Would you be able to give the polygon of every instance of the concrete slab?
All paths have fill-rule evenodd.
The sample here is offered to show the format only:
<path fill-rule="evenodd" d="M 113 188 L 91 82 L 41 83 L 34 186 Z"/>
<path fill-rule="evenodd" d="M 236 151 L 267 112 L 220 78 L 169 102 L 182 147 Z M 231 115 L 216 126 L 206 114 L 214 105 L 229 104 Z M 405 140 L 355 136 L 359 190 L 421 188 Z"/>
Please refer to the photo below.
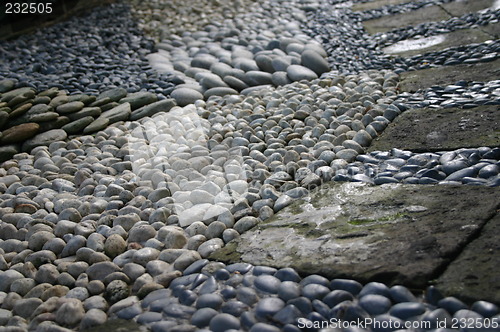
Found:
<path fill-rule="evenodd" d="M 368 20 L 363 22 L 364 27 L 367 32 L 372 35 L 381 32 L 385 32 L 408 26 L 414 26 L 426 22 L 447 20 L 451 18 L 449 14 L 439 6 L 430 6 L 413 11 L 404 13 L 381 17 L 376 19 Z"/>
<path fill-rule="evenodd" d="M 377 19 L 369 20 L 362 23 L 369 34 L 374 34 L 380 32 L 384 32 L 399 28 L 416 25 L 427 22 L 431 22 L 447 20 L 453 17 L 458 17 L 468 13 L 472 13 L 484 9 L 492 7 L 495 3 L 495 0 L 458 0 L 447 4 L 424 7 L 414 11 L 395 15 L 385 16 Z"/>
<path fill-rule="evenodd" d="M 352 9 L 354 11 L 365 11 L 380 8 L 386 6 L 391 6 L 410 2 L 413 0 L 375 0 L 371 1 L 362 3 L 357 3 L 353 4 Z"/>
<path fill-rule="evenodd" d="M 368 151 L 387 151 L 394 148 L 419 152 L 454 150 L 461 148 L 472 148 L 485 146 L 492 147 L 500 147 L 500 105 L 489 105 L 476 107 L 471 109 L 450 108 L 442 109 L 432 109 L 428 108 L 408 110 L 396 118 L 377 139 L 373 141 Z"/>
<path fill-rule="evenodd" d="M 485 26 L 480 27 L 483 31 L 491 35 L 492 37 L 492 39 L 499 39 L 500 37 L 500 24 L 498 23 L 494 23 L 496 24 L 489 24 Z M 500 5 L 500 0 L 499 3 Z"/>
<path fill-rule="evenodd" d="M 425 69 L 421 70 L 402 73 L 400 76 L 400 82 L 398 87 L 401 92 L 414 92 L 434 86 L 444 86 L 456 83 L 461 80 L 470 81 L 486 82 L 500 78 L 500 58 L 491 62 L 471 64 L 463 64 L 459 65 Z"/>
<path fill-rule="evenodd" d="M 304 199 L 299 200 L 282 210 L 269 220 L 257 226 L 212 255 L 213 259 L 229 262 L 243 261 L 257 265 L 270 265 L 278 268 L 292 267 L 304 274 L 318 273 L 330 278 L 352 278 L 362 282 L 377 281 L 393 284 L 402 284 L 415 289 L 423 289 L 428 285 L 428 281 L 436 278 L 469 241 L 476 236 L 486 222 L 495 214 L 499 204 L 500 188 L 469 186 L 425 186 L 396 184 L 376 186 L 359 183 L 328 183 L 313 191 Z"/>
<path fill-rule="evenodd" d="M 442 5 L 443 8 L 453 16 L 458 17 L 470 13 L 475 12 L 486 9 L 491 7 L 495 5 L 496 0 L 458 0 L 448 3 Z"/>
<path fill-rule="evenodd" d="M 416 55 L 443 50 L 446 48 L 454 47 L 476 43 L 482 43 L 493 38 L 491 35 L 478 28 L 473 29 L 468 29 L 458 30 L 450 33 L 424 38 L 404 40 L 387 47 L 383 49 L 384 53 L 397 55 L 403 57 L 410 57 Z"/>
<path fill-rule="evenodd" d="M 484 227 L 479 237 L 466 246 L 463 252 L 450 264 L 442 275 L 437 279 L 436 286 L 439 290 L 447 296 L 454 296 L 462 298 L 463 300 L 472 302 L 478 298 L 498 304 L 500 304 L 500 277 L 499 273 L 500 261 L 500 241 L 497 240 L 500 233 L 500 213 L 493 217 Z"/>

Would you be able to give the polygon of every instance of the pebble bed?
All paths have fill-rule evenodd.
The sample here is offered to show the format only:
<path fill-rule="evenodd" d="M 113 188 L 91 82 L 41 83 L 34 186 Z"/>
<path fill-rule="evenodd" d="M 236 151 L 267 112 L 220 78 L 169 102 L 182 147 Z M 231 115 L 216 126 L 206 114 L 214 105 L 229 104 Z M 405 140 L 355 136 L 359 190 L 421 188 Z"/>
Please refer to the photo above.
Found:
<path fill-rule="evenodd" d="M 131 92 L 144 90 L 168 96 L 174 85 L 172 75 L 159 76 L 149 65 L 145 56 L 155 50 L 154 40 L 145 37 L 133 18 L 128 5 L 119 2 L 108 6 L 99 7 L 87 14 L 74 17 L 64 22 L 19 37 L 13 40 L 0 41 L 0 77 L 17 80 L 16 87 L 31 87 L 40 92 L 52 88 L 67 91 L 69 95 L 83 93 L 94 95 L 109 89 L 119 87 Z"/>
<path fill-rule="evenodd" d="M 193 20 L 185 32 L 169 26 L 178 11 L 163 17 L 154 1 L 134 10 L 142 27 L 158 32 L 157 53 L 133 23 L 126 5 L 117 4 L 64 24 L 79 26 L 80 36 L 56 38 L 58 47 L 52 46 L 55 73 L 43 67 L 33 71 L 34 54 L 18 52 L 19 47 L 41 43 L 43 33 L 56 33 L 60 25 L 0 45 L 9 54 L 24 54 L 0 63 L 0 121 L 2 125 L 0 183 L 0 331 L 57 331 L 82 330 L 103 324 L 112 317 L 133 320 L 145 330 L 158 331 L 341 331 L 316 326 L 326 320 L 354 321 L 371 317 L 381 321 L 404 322 L 435 321 L 456 318 L 500 319 L 498 306 L 481 300 L 469 306 L 456 298 L 443 296 L 433 287 L 416 296 L 403 286 L 388 287 L 376 282 L 364 285 L 345 279 L 328 280 L 318 275 L 300 276 L 293 270 L 239 263 L 227 266 L 207 259 L 213 252 L 326 181 L 361 181 L 373 183 L 457 183 L 499 186 L 500 148 L 482 148 L 418 154 L 396 149 L 365 154 L 365 150 L 396 116 L 412 107 L 467 107 L 499 103 L 499 81 L 466 83 L 434 88 L 413 94 L 397 94 L 398 72 L 411 69 L 391 62 L 359 26 L 364 14 L 354 14 L 340 1 L 261 1 L 252 3 L 250 11 L 238 13 L 234 11 L 210 12 L 209 25 Z M 102 52 L 83 52 L 72 71 L 63 59 L 71 57 L 60 45 L 73 45 L 85 35 L 104 24 L 116 27 L 106 30 L 118 39 L 112 48 L 102 44 L 109 38 L 86 38 L 90 49 Z M 388 329 L 351 327 L 345 331 L 383 331 Z M 497 12 L 478 13 L 493 20 Z M 121 80 L 107 80 L 112 70 Z M 430 330 L 444 331 L 433 325 Z"/>

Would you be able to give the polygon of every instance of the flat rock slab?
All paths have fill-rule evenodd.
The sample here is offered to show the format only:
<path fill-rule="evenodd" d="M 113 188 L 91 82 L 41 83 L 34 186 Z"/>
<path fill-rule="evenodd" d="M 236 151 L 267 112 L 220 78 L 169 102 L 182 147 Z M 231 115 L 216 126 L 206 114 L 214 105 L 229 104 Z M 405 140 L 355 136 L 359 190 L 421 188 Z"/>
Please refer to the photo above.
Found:
<path fill-rule="evenodd" d="M 410 2 L 413 0 L 375 0 L 371 1 L 362 3 L 357 3 L 353 4 L 352 9 L 354 11 L 365 11 L 380 8 L 386 6 L 392 6 Z"/>
<path fill-rule="evenodd" d="M 468 29 L 459 30 L 449 33 L 433 36 L 426 38 L 404 40 L 383 49 L 385 53 L 397 55 L 403 57 L 410 57 L 416 55 L 443 50 L 447 48 L 484 42 L 492 39 L 492 36 L 488 33 L 478 28 Z"/>
<path fill-rule="evenodd" d="M 419 289 L 425 288 L 430 280 L 435 279 L 470 240 L 476 236 L 483 226 L 496 212 L 500 188 L 468 186 L 425 186 L 396 184 L 373 186 L 361 183 L 328 183 L 313 191 L 305 198 L 295 202 L 228 245 L 215 253 L 211 258 L 227 262 L 243 261 L 256 265 L 270 265 L 278 268 L 291 267 L 304 274 L 318 273 L 329 278 L 352 278 L 362 282 L 377 281 L 393 284 L 400 284 Z"/>
<path fill-rule="evenodd" d="M 418 152 L 431 152 L 449 150 L 455 150 L 461 148 L 494 147 L 500 146 L 500 105 L 489 105 L 476 107 L 470 109 L 450 108 L 438 109 L 432 108 L 412 109 L 403 113 L 394 120 L 378 138 L 373 141 L 368 151 L 386 151 L 396 148 Z"/>
<path fill-rule="evenodd" d="M 471 64 L 463 64 L 451 66 L 446 66 L 435 68 L 430 68 L 421 70 L 402 73 L 400 76 L 400 82 L 398 86 L 401 92 L 415 92 L 419 90 L 429 88 L 436 85 L 439 86 L 444 86 L 456 83 L 460 80 L 486 82 L 497 79 L 500 75 L 500 58 L 491 62 Z"/>
<path fill-rule="evenodd" d="M 500 213 L 493 217 L 484 227 L 479 237 L 470 243 L 458 257 L 449 265 L 444 273 L 437 279 L 436 286 L 440 291 L 448 296 L 454 296 L 462 298 L 463 300 L 472 302 L 479 298 L 483 300 L 495 303 L 500 305 L 500 281 L 498 269 L 500 265 L 500 242 L 498 238 L 500 231 Z"/>
<path fill-rule="evenodd" d="M 424 7 L 414 11 L 393 15 L 386 16 L 379 18 L 363 22 L 364 27 L 369 34 L 373 34 L 381 32 L 385 32 L 396 29 L 409 26 L 415 26 L 422 23 L 429 22 L 433 22 L 447 20 L 453 17 L 459 17 L 465 14 L 474 12 L 491 7 L 494 4 L 495 0 L 467 0 L 463 1 L 455 1 L 443 5 Z"/>

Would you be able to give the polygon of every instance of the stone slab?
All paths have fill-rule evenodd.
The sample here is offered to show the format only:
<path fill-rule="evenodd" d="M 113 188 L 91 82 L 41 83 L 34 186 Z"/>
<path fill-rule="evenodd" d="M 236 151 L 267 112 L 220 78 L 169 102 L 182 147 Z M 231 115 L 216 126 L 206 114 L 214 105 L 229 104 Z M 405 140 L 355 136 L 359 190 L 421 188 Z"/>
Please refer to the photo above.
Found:
<path fill-rule="evenodd" d="M 364 27 L 369 34 L 373 34 L 381 32 L 385 32 L 396 29 L 409 26 L 415 26 L 422 23 L 429 22 L 433 22 L 447 20 L 453 17 L 459 17 L 465 14 L 474 12 L 491 7 L 494 4 L 495 0 L 465 0 L 463 1 L 455 1 L 443 5 L 439 5 L 424 7 L 414 11 L 387 16 L 363 22 Z"/>
<path fill-rule="evenodd" d="M 352 9 L 354 11 L 365 11 L 380 8 L 386 6 L 392 6 L 410 2 L 413 0 L 374 0 L 369 2 L 357 3 L 353 4 Z"/>
<path fill-rule="evenodd" d="M 419 90 L 429 88 L 436 85 L 439 86 L 443 86 L 450 85 L 462 80 L 469 81 L 487 82 L 492 80 L 496 80 L 500 75 L 500 58 L 491 62 L 471 64 L 463 64 L 451 66 L 446 66 L 435 68 L 431 68 L 415 71 L 405 72 L 400 75 L 400 82 L 398 87 L 401 92 L 415 92 Z"/>
<path fill-rule="evenodd" d="M 434 185 L 425 186 L 396 184 L 373 186 L 361 183 L 327 183 L 311 192 L 306 198 L 298 200 L 255 228 L 243 234 L 239 238 L 213 254 L 211 258 L 227 262 L 243 261 L 256 265 L 267 265 L 279 268 L 292 267 L 304 275 L 315 273 L 331 278 L 351 278 L 362 282 L 377 281 L 389 284 L 402 284 L 415 289 L 423 289 L 428 285 L 428 281 L 436 278 L 469 241 L 476 236 L 486 222 L 496 213 L 500 188 Z"/>
<path fill-rule="evenodd" d="M 478 28 L 468 29 L 458 30 L 453 32 L 430 37 L 428 38 L 404 40 L 383 49 L 385 53 L 397 55 L 403 57 L 410 57 L 415 55 L 444 50 L 444 49 L 448 48 L 477 43 L 482 43 L 493 38 L 491 35 Z M 425 44 L 424 41 L 436 40 L 437 43 Z M 417 49 L 412 49 L 416 46 L 421 46 Z"/>
<path fill-rule="evenodd" d="M 387 151 L 395 148 L 417 152 L 431 152 L 449 150 L 455 150 L 460 148 L 495 147 L 500 146 L 500 105 L 489 105 L 466 109 L 454 108 L 434 109 L 430 108 L 412 109 L 403 113 L 394 120 L 378 138 L 373 141 L 368 151 Z"/>
<path fill-rule="evenodd" d="M 491 7 L 495 5 L 496 0 L 460 0 L 458 1 L 453 1 L 449 3 L 443 4 L 442 7 L 454 17 L 459 17 L 466 14 L 475 12 L 486 9 Z"/>
<path fill-rule="evenodd" d="M 450 264 L 442 275 L 437 279 L 436 286 L 441 292 L 447 296 L 452 296 L 459 297 L 466 301 L 472 302 L 479 298 L 483 300 L 495 303 L 500 305 L 500 277 L 499 273 L 500 261 L 500 242 L 498 238 L 500 233 L 500 213 L 493 217 L 484 227 L 479 237 L 466 246 L 463 252 Z"/>
<path fill-rule="evenodd" d="M 376 19 L 368 20 L 363 22 L 363 26 L 368 33 L 373 35 L 373 34 L 385 32 L 409 26 L 415 26 L 422 23 L 429 22 L 447 20 L 451 18 L 449 14 L 439 6 L 432 6 L 426 7 L 414 11 L 381 17 Z"/>

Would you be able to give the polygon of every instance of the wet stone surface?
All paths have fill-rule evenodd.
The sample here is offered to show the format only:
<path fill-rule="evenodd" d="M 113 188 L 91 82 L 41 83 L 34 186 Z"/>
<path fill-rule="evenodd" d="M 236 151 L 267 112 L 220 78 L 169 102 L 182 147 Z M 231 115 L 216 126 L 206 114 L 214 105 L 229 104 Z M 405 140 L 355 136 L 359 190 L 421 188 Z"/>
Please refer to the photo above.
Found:
<path fill-rule="evenodd" d="M 231 262 L 241 261 L 277 267 L 292 266 L 300 273 L 317 273 L 333 278 L 349 277 L 362 281 L 382 281 L 390 284 L 399 283 L 418 288 L 426 287 L 428 281 L 437 275 L 440 271 L 484 225 L 496 213 L 498 189 L 473 187 L 392 185 L 374 187 L 364 184 L 349 183 L 345 184 L 326 184 L 312 192 L 307 198 L 299 200 L 256 228 L 244 234 L 237 240 L 214 254 L 213 258 Z"/>
<path fill-rule="evenodd" d="M 432 87 L 433 86 L 444 86 L 461 81 L 470 81 L 485 82 L 489 81 L 493 78 L 498 77 L 500 62 L 499 58 L 491 62 L 474 64 L 461 64 L 453 66 L 438 67 L 419 70 L 402 73 L 400 76 L 399 90 L 403 92 L 414 92 Z"/>
<path fill-rule="evenodd" d="M 500 145 L 500 131 L 498 130 L 500 122 L 499 106 L 493 105 L 491 106 L 482 106 L 469 109 L 450 108 L 442 109 L 416 109 L 405 112 L 390 125 L 379 138 L 374 140 L 368 151 L 386 150 L 397 148 L 419 152 L 426 151 L 454 150 L 463 147 L 473 147 L 484 146 L 495 147 Z"/>
<path fill-rule="evenodd" d="M 500 303 L 500 285 L 495 270 L 500 265 L 500 260 L 497 254 L 500 248 L 497 240 L 495 234 L 499 234 L 500 228 L 500 215 L 497 215 L 486 224 L 478 237 L 466 247 L 453 263 L 449 265 L 445 271 L 437 280 L 436 286 L 444 292 L 452 296 L 459 296 L 464 299 L 470 301 L 477 298 L 477 294 L 484 296 L 484 300 L 496 303 Z"/>
<path fill-rule="evenodd" d="M 415 11 L 393 15 L 367 21 L 364 22 L 364 26 L 368 33 L 373 34 L 380 32 L 385 32 L 402 27 L 415 26 L 421 23 L 446 20 L 454 17 L 458 17 L 468 13 L 474 12 L 491 7 L 494 3 L 494 0 L 467 0 L 463 1 L 454 1 L 443 5 L 427 6 Z"/>

